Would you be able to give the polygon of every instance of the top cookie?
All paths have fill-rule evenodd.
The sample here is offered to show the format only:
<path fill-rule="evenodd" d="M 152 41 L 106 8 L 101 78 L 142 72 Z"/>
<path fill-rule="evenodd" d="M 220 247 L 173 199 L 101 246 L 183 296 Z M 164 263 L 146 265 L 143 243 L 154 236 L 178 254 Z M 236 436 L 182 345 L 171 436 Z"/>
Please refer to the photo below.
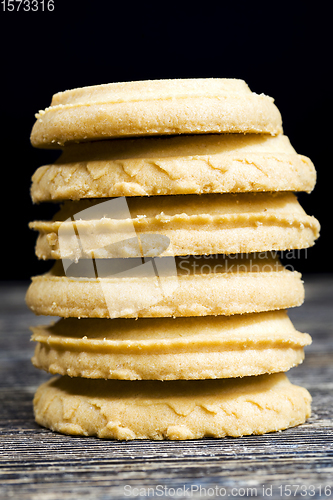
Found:
<path fill-rule="evenodd" d="M 36 115 L 37 120 L 32 128 L 31 139 L 33 146 L 45 148 L 60 148 L 67 143 L 111 138 L 198 133 L 268 133 L 274 136 L 282 132 L 282 122 L 280 113 L 272 98 L 266 95 L 253 93 L 242 79 L 215 79 L 202 79 L 158 80 L 117 83 L 86 87 L 61 92 L 54 95 L 50 106 Z"/>

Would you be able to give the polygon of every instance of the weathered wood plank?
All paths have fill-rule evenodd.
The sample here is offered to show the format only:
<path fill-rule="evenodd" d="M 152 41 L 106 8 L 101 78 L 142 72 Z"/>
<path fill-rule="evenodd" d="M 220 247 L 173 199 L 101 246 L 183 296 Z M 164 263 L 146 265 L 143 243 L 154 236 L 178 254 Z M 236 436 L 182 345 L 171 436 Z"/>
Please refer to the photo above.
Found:
<path fill-rule="evenodd" d="M 60 435 L 39 427 L 34 421 L 31 402 L 36 387 L 50 376 L 34 368 L 29 361 L 33 351 L 28 327 L 32 324 L 49 322 L 45 318 L 33 316 L 24 305 L 25 283 L 0 286 L 0 498 L 65 500 L 110 499 L 141 497 L 207 498 L 229 496 L 236 498 L 250 497 L 283 498 L 288 496 L 288 484 L 293 498 L 333 498 L 333 316 L 332 306 L 333 288 L 333 276 L 304 276 L 306 288 L 306 303 L 299 308 L 290 311 L 290 316 L 298 330 L 310 332 L 314 343 L 306 349 L 306 358 L 303 364 L 288 373 L 292 381 L 308 388 L 313 397 L 313 414 L 307 423 L 297 428 L 261 436 L 178 442 L 158 442 L 142 441 L 120 442 Z"/>

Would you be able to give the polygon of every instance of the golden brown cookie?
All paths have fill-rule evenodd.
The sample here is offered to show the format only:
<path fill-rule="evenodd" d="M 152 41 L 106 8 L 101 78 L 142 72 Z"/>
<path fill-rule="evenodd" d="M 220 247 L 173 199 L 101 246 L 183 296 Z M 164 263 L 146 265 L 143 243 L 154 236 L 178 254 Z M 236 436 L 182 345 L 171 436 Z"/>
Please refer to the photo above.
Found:
<path fill-rule="evenodd" d="M 181 79 L 179 80 L 159 80 L 116 83 L 80 88 L 58 93 L 53 96 L 51 106 L 38 113 L 31 134 L 31 141 L 34 146 L 58 148 L 69 142 L 76 142 L 121 137 L 219 132 L 264 133 L 276 135 L 282 132 L 282 122 L 280 113 L 271 97 L 251 92 L 244 80 L 230 79 Z"/>
<path fill-rule="evenodd" d="M 319 223 L 315 218 L 307 215 L 298 202 L 294 193 L 252 193 L 164 196 L 151 197 L 117 198 L 104 201 L 97 200 L 65 201 L 63 208 L 55 216 L 53 221 L 37 221 L 30 223 L 30 228 L 39 231 L 36 247 L 36 255 L 43 259 L 111 258 L 146 257 L 162 256 L 243 253 L 306 248 L 313 245 L 319 234 Z"/>
<path fill-rule="evenodd" d="M 81 435 L 122 440 L 143 439 L 156 439 L 184 440 L 208 437 L 240 436 L 278 431 L 304 423 L 311 413 L 311 397 L 306 389 L 291 384 L 284 373 L 238 379 L 187 381 L 138 381 L 92 380 L 64 377 L 54 378 L 39 387 L 34 398 L 34 407 L 36 422 L 43 426 L 64 434 Z"/>
<path fill-rule="evenodd" d="M 95 264 L 87 259 L 80 260 L 77 264 L 72 264 L 64 270 L 62 263 L 57 261 L 51 271 L 43 275 L 33 277 L 26 296 L 26 301 L 31 310 L 36 314 L 70 317 L 95 317 L 99 318 L 132 317 L 154 317 L 223 315 L 238 314 L 288 308 L 301 305 L 304 299 L 304 289 L 300 273 L 286 269 L 280 263 L 276 255 L 263 253 L 246 255 L 216 255 L 197 257 L 189 256 L 182 258 L 164 258 L 147 260 L 144 266 L 140 259 L 118 259 L 96 260 Z M 99 274 L 95 278 L 95 270 Z"/>
<path fill-rule="evenodd" d="M 311 344 L 311 336 L 296 331 L 285 310 L 229 316 L 218 316 L 174 318 L 106 319 L 63 319 L 49 326 L 37 326 L 32 328 L 33 333 L 32 340 L 36 341 L 37 345 L 32 362 L 36 366 L 52 373 L 76 377 L 135 380 L 162 380 L 228 378 L 279 372 L 284 372 L 302 362 L 304 358 L 304 346 Z"/>
<path fill-rule="evenodd" d="M 84 198 L 101 198 L 121 196 L 164 195 L 267 191 L 312 191 L 316 180 L 315 168 L 309 158 L 297 154 L 286 136 L 280 135 L 274 137 L 267 134 L 214 134 L 200 135 L 191 135 L 168 137 L 98 141 L 67 146 L 54 164 L 43 166 L 37 169 L 32 178 L 31 195 L 34 202 L 73 200 Z"/>

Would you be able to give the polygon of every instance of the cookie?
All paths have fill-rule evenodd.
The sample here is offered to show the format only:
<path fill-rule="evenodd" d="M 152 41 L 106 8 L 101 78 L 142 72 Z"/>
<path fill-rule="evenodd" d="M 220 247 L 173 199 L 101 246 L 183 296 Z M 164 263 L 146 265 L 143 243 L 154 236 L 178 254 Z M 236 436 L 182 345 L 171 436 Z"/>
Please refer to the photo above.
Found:
<path fill-rule="evenodd" d="M 36 366 L 52 373 L 76 377 L 135 380 L 162 380 L 230 378 L 286 371 L 304 360 L 304 346 L 311 344 L 311 336 L 296 331 L 285 310 L 241 315 L 176 318 L 104 319 L 62 319 L 50 326 L 37 326 L 32 328 L 33 333 L 32 340 L 36 341 L 37 345 L 32 362 Z"/>
<path fill-rule="evenodd" d="M 285 374 L 280 373 L 239 379 L 182 381 L 139 381 L 93 380 L 66 377 L 54 378 L 39 387 L 34 398 L 34 406 L 35 418 L 38 424 L 64 434 L 80 435 L 122 440 L 143 439 L 163 440 L 184 440 L 208 437 L 240 436 L 278 431 L 304 423 L 311 413 L 311 397 L 306 389 L 291 384 Z"/>
<path fill-rule="evenodd" d="M 32 177 L 31 195 L 33 202 L 76 200 L 83 198 L 102 198 L 122 196 L 135 196 L 267 191 L 300 191 L 311 192 L 316 182 L 316 172 L 310 158 L 297 154 L 286 136 L 280 135 L 274 137 L 266 134 L 209 134 L 167 137 L 97 141 L 67 146 L 54 164 L 39 167 Z"/>
<path fill-rule="evenodd" d="M 276 255 L 265 254 L 249 255 L 214 255 L 202 257 L 168 258 L 156 259 L 152 262 L 146 258 L 146 266 L 142 265 L 141 259 L 111 259 L 95 261 L 95 267 L 92 261 L 84 259 L 67 267 L 65 273 L 62 261 L 57 261 L 51 271 L 43 275 L 33 277 L 26 295 L 26 303 L 35 314 L 39 314 L 66 317 L 90 317 L 105 318 L 128 317 L 151 317 L 227 315 L 283 309 L 301 305 L 304 299 L 304 289 L 300 273 L 286 269 L 280 263 Z M 98 272 L 97 279 L 94 271 Z"/>
<path fill-rule="evenodd" d="M 150 257 L 161 256 L 244 253 L 305 248 L 313 245 L 319 234 L 319 222 L 313 217 L 307 215 L 298 202 L 294 193 L 255 193 L 190 195 L 120 198 L 105 201 L 95 200 L 67 201 L 55 216 L 53 221 L 37 221 L 30 223 L 29 227 L 39 232 L 36 245 L 36 255 L 42 259 L 55 259 L 106 258 Z"/>
<path fill-rule="evenodd" d="M 243 80 L 231 79 L 182 79 L 178 80 L 161 80 L 115 83 L 80 88 L 58 93 L 53 96 L 51 106 L 38 113 L 31 134 L 32 146 L 60 148 L 67 143 L 111 138 L 140 136 L 220 132 L 255 133 L 268 133 L 274 136 L 282 132 L 282 122 L 280 113 L 272 98 L 266 95 L 253 93 Z"/>

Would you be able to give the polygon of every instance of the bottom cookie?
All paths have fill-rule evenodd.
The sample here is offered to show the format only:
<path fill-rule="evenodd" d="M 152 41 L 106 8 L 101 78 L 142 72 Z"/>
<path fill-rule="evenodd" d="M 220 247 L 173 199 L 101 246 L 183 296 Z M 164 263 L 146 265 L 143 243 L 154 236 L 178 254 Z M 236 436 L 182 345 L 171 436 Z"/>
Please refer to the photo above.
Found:
<path fill-rule="evenodd" d="M 246 377 L 241 379 L 180 381 L 147 381 L 91 380 L 65 377 L 53 378 L 39 387 L 34 398 L 34 410 L 37 423 L 52 430 L 66 434 L 90 436 L 122 440 L 143 439 L 164 440 L 184 440 L 211 437 L 240 436 L 278 431 L 304 423 L 310 415 L 311 396 L 306 389 L 291 384 L 284 373 Z"/>

